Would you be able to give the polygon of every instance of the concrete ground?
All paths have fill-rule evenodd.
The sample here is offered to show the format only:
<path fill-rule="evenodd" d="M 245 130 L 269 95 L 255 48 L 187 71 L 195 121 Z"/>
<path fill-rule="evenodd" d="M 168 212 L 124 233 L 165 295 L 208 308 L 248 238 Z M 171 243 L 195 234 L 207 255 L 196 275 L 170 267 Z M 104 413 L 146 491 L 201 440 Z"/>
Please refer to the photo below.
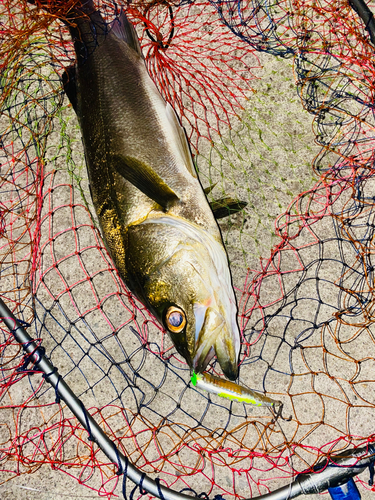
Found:
<path fill-rule="evenodd" d="M 228 134 L 212 146 L 204 143 L 196 160 L 203 186 L 219 182 L 211 194 L 219 196 L 224 191 L 248 202 L 246 212 L 221 221 L 220 225 L 228 251 L 234 283 L 240 297 L 248 267 L 252 278 L 261 268 L 260 257 L 268 258 L 272 248 L 278 241 L 274 228 L 274 220 L 284 212 L 296 195 L 312 187 L 317 180 L 311 169 L 311 162 L 320 149 L 314 143 L 311 115 L 304 111 L 297 95 L 291 62 L 263 54 L 260 58 L 263 69 L 259 71 L 259 80 L 251 84 L 257 92 L 250 94 L 242 124 L 238 122 Z M 88 339 L 93 331 L 100 332 L 102 345 L 114 351 L 122 345 L 132 353 L 133 373 L 138 370 L 144 378 L 143 392 L 150 400 L 146 417 L 157 423 L 156 413 L 168 414 L 171 406 L 176 407 L 176 387 L 183 395 L 183 385 L 179 385 L 187 373 L 176 368 L 182 379 L 174 378 L 172 372 L 164 372 L 164 365 L 157 356 L 148 355 L 146 363 L 137 358 L 137 339 L 124 337 L 118 345 L 112 346 L 105 338 L 105 324 L 102 317 L 89 312 L 93 299 L 88 288 L 75 288 L 72 293 L 80 311 L 75 311 L 66 295 L 61 296 L 60 302 L 71 322 L 68 339 L 63 337 L 66 330 L 64 315 L 59 313 L 50 294 L 58 297 L 62 278 L 50 272 L 38 290 L 40 300 L 48 311 L 53 313 L 60 323 L 54 325 L 50 317 L 46 319 L 50 333 L 43 337 L 43 343 L 60 372 L 88 407 L 100 406 L 126 398 L 118 384 L 124 384 L 124 376 L 110 371 L 100 353 L 91 348 L 90 357 L 86 356 L 82 330 Z M 98 498 L 97 494 L 63 473 L 44 465 L 33 473 L 16 477 L 0 486 L 0 500 Z M 208 401 L 187 390 L 183 403 L 188 415 L 178 415 L 175 421 L 188 426 L 191 418 L 196 418 L 208 428 L 215 428 L 228 420 L 231 429 L 254 417 L 261 422 L 269 422 L 270 415 L 259 409 L 244 410 L 234 405 L 234 415 L 228 417 L 229 407 L 224 401 L 221 407 L 210 405 L 207 417 L 203 408 Z M 61 259 L 60 272 L 67 285 L 80 279 L 83 265 L 74 256 L 64 262 L 64 256 L 75 253 L 69 230 L 73 220 L 69 211 L 59 210 L 54 217 L 53 234 L 58 235 L 53 249 L 55 261 Z M 261 355 L 255 345 L 251 355 L 259 357 L 258 368 L 262 369 L 261 360 L 265 360 L 282 372 L 288 364 L 287 353 L 280 355 L 278 334 L 283 325 L 274 323 L 270 327 L 270 343 Z M 264 382 L 269 393 L 285 393 L 288 376 L 263 378 L 263 374 L 247 364 L 241 372 L 241 381 L 261 391 Z M 308 390 L 308 379 L 298 389 L 302 396 L 294 399 L 300 421 L 308 425 L 320 417 L 319 404 Z M 340 429 L 345 427 L 345 421 L 341 422 L 343 407 L 337 398 L 325 403 L 325 418 Z M 48 196 L 57 206 L 68 205 L 72 191 L 60 185 L 69 178 L 64 171 L 57 177 L 54 197 Z M 338 436 L 325 427 L 305 440 L 306 445 L 319 447 Z M 370 408 L 357 416 L 357 435 L 370 434 L 374 411 Z M 116 328 L 127 320 L 116 304 L 108 300 L 105 307 L 107 316 Z M 117 286 L 115 277 L 95 281 L 96 296 L 103 299 Z M 91 273 L 105 272 L 102 256 L 96 259 L 89 254 L 84 264 Z M 48 252 L 48 233 L 52 229 L 46 222 L 42 227 L 46 247 L 40 271 L 52 265 Z M 74 117 L 71 113 L 67 124 L 75 136 L 74 153 L 78 159 L 82 151 Z M 161 376 L 166 377 L 162 384 L 162 395 L 158 394 L 159 399 L 153 400 L 147 381 L 155 385 Z M 271 491 L 288 482 L 284 477 L 273 481 L 274 474 L 259 473 L 259 479 L 268 477 Z M 94 244 L 93 232 L 79 230 L 81 248 Z M 311 349 L 310 365 L 318 373 L 322 362 L 322 353 Z M 233 479 L 218 467 L 215 479 L 229 489 Z M 297 313 L 308 321 L 312 304 L 306 301 Z M 333 390 L 331 380 L 323 380 L 319 389 L 320 393 L 329 395 Z M 264 300 L 270 302 L 278 292 L 277 285 L 270 283 Z M 249 495 L 245 478 L 237 477 L 238 493 Z M 207 481 L 194 478 L 193 485 L 198 492 L 207 490 Z M 293 434 L 292 424 L 281 422 L 280 431 L 288 436 Z M 307 297 L 314 296 L 315 282 L 311 279 L 304 292 Z M 318 230 L 328 238 L 334 228 L 328 223 Z M 330 370 L 342 377 L 347 367 L 331 365 Z M 160 342 L 160 333 L 150 325 L 150 339 Z M 127 394 L 128 408 L 136 408 L 139 401 Z M 290 338 L 294 338 L 303 330 L 294 325 L 290 332 Z M 50 390 L 41 397 L 43 401 L 54 400 L 54 393 Z M 40 425 L 40 414 L 29 417 L 31 424 Z M 87 215 L 81 211 L 76 225 L 85 223 Z M 112 387 L 100 370 L 111 373 Z M 47 165 L 47 169 L 62 165 L 60 159 Z M 82 180 L 83 189 L 88 197 L 87 178 Z M 291 400 L 286 403 L 286 414 L 292 413 Z M 361 492 L 364 499 L 370 498 L 370 493 L 362 488 Z M 313 260 L 315 249 L 303 256 Z M 332 309 L 321 312 L 331 319 Z M 116 493 L 121 499 L 121 485 L 117 485 Z M 53 138 L 59 141 L 58 124 Z M 137 421 L 134 428 L 142 429 L 142 423 Z M 99 485 L 96 475 L 90 484 Z M 75 202 L 81 199 L 75 189 Z M 90 392 L 87 387 L 95 384 L 95 389 Z M 367 481 L 367 471 L 360 476 Z M 24 396 L 13 391 L 15 398 Z M 69 412 L 65 409 L 64 416 L 69 419 Z M 255 437 L 249 432 L 249 443 Z M 44 309 L 37 305 L 40 315 Z M 20 389 L 27 390 L 24 385 L 19 384 Z M 84 310 L 85 321 L 80 321 Z M 284 344 L 291 339 L 283 337 Z M 82 169 L 79 175 L 86 176 Z M 120 333 L 125 336 L 125 327 Z M 149 459 L 154 456 L 151 449 Z"/>

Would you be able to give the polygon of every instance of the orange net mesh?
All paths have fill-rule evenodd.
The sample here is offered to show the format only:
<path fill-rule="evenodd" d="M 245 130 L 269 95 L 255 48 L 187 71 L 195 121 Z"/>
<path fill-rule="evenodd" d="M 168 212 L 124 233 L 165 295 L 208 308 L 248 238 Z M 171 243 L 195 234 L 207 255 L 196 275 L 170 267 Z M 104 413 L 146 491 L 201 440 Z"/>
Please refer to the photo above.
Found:
<path fill-rule="evenodd" d="M 74 113 L 63 94 L 60 78 L 63 69 L 75 60 L 67 30 L 55 17 L 25 3 L 8 1 L 1 4 L 2 70 L 1 123 L 0 230 L 1 294 L 18 317 L 30 324 L 29 333 L 43 345 L 50 359 L 106 433 L 140 470 L 176 490 L 244 498 L 261 494 L 287 483 L 294 474 L 310 468 L 324 455 L 373 441 L 374 382 L 373 279 L 374 198 L 373 163 L 373 49 L 364 23 L 350 5 L 333 2 L 239 2 L 235 1 L 135 2 L 126 5 L 104 2 L 98 6 L 109 24 L 123 6 L 136 26 L 149 70 L 162 93 L 180 115 L 196 154 L 202 183 L 218 184 L 210 195 L 232 192 L 249 203 L 244 211 L 220 222 L 232 267 L 242 334 L 240 382 L 284 402 L 283 415 L 292 420 L 276 419 L 264 408 L 253 408 L 200 393 L 190 383 L 188 368 L 158 324 L 124 287 L 104 247 L 91 205 L 78 127 Z M 1 344 L 0 464 L 2 481 L 51 465 L 108 498 L 122 491 L 116 471 L 68 409 L 59 403 L 58 395 L 30 365 L 10 333 L 2 329 Z M 255 50 L 293 58 L 298 93 L 305 108 L 314 115 L 313 128 L 319 150 L 315 158 L 307 134 L 304 138 L 318 181 L 309 177 L 299 183 L 299 169 L 285 160 L 283 170 L 272 156 L 273 141 L 284 144 L 288 133 L 297 142 L 299 124 L 278 128 L 267 113 L 273 104 L 266 99 L 260 109 L 262 128 L 251 122 L 261 97 L 249 88 L 260 62 Z M 271 240 L 274 248 L 258 262 L 256 248 L 261 248 L 261 222 L 278 216 Z M 279 195 L 284 203 L 277 214 L 268 209 Z M 274 83 L 282 74 L 275 70 Z M 295 161 L 304 162 L 299 152 Z"/>

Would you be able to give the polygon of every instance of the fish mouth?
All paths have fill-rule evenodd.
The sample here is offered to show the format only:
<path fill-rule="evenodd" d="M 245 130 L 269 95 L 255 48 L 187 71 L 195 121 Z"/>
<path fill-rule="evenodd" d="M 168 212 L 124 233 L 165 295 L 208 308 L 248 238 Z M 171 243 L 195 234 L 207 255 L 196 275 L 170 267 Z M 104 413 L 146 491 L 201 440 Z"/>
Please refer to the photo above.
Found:
<path fill-rule="evenodd" d="M 204 371 L 208 364 L 216 354 L 217 359 L 224 374 L 230 380 L 235 380 L 238 375 L 238 353 L 239 347 L 236 341 L 235 332 L 230 333 L 223 317 L 214 309 L 208 307 L 205 312 L 205 316 L 203 326 L 197 336 L 195 354 L 193 358 L 193 368 L 196 374 Z M 197 322 L 202 324 L 201 319 L 196 318 Z"/>

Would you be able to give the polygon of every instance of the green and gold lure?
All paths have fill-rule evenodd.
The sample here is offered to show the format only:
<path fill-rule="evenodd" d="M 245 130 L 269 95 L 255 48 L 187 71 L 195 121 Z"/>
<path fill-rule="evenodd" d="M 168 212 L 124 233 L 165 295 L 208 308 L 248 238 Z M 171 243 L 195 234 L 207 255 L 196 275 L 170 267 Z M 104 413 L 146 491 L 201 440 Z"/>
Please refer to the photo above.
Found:
<path fill-rule="evenodd" d="M 217 377 L 206 372 L 200 373 L 192 372 L 191 379 L 193 386 L 197 388 L 230 400 L 252 405 L 259 406 L 272 407 L 279 413 L 282 404 L 279 400 L 274 400 L 261 393 L 256 392 L 239 385 L 233 382 Z"/>

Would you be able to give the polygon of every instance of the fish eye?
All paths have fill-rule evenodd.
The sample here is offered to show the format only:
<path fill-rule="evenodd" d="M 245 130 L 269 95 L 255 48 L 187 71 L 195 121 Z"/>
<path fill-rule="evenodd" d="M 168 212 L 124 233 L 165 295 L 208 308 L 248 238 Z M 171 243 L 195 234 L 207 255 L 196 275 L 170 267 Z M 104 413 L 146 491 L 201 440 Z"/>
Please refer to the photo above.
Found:
<path fill-rule="evenodd" d="M 182 331 L 185 327 L 186 323 L 186 318 L 185 314 L 183 310 L 175 306 L 172 306 L 168 308 L 165 316 L 165 320 L 167 328 L 173 333 L 178 333 Z"/>

